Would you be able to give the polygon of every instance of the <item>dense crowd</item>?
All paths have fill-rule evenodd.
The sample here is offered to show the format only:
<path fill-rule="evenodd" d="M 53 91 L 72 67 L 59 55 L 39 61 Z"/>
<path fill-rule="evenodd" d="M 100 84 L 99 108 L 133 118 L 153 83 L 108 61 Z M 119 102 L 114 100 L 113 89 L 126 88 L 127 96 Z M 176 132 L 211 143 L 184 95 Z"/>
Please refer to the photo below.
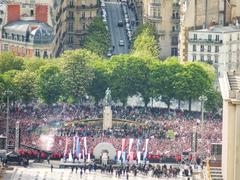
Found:
<path fill-rule="evenodd" d="M 113 114 L 113 118 L 137 121 L 140 125 L 121 125 L 105 131 L 98 127 L 88 125 L 84 126 L 79 122 L 84 119 L 93 119 L 102 118 L 103 107 L 99 106 L 84 106 L 60 104 L 57 104 L 52 106 L 41 105 L 35 106 L 31 105 L 27 106 L 19 106 L 11 109 L 10 114 L 10 144 L 14 144 L 15 140 L 14 139 L 15 125 L 16 121 L 20 121 L 21 136 L 21 144 L 43 148 L 42 143 L 39 137 L 46 131 L 45 127 L 54 127 L 49 125 L 53 124 L 58 126 L 54 129 L 54 134 L 48 135 L 47 133 L 45 141 L 51 141 L 48 150 L 57 153 L 63 154 L 64 152 L 66 140 L 72 144 L 73 136 L 77 135 L 81 137 L 86 136 L 88 149 L 92 153 L 95 146 L 101 142 L 108 142 L 113 144 L 117 150 L 121 150 L 121 142 L 122 138 L 134 138 L 133 149 L 136 149 L 137 143 L 137 139 L 143 139 L 139 149 L 144 151 L 145 143 L 144 139 L 149 138 L 149 148 L 148 150 L 150 155 L 158 155 L 177 156 L 183 152 L 191 150 L 191 135 L 195 126 L 202 137 L 198 143 L 198 150 L 197 154 L 204 157 L 210 154 L 211 143 L 217 143 L 221 142 L 221 128 L 222 124 L 219 119 L 212 119 L 210 113 L 207 117 L 202 130 L 201 128 L 200 117 L 200 113 L 190 113 L 179 110 L 171 110 L 155 108 L 131 107 L 112 107 Z M 168 136 L 169 131 L 174 133 L 173 137 Z M 0 114 L 1 119 L 4 119 L 4 114 Z M 1 134 L 4 134 L 4 128 L 1 129 Z M 125 148 L 128 149 L 128 141 Z"/>

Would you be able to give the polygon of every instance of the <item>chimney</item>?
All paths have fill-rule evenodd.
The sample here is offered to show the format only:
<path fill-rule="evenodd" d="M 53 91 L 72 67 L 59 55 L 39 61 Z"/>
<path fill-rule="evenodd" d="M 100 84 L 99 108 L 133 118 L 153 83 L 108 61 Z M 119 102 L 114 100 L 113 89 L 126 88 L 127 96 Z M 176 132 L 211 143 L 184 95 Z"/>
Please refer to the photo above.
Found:
<path fill-rule="evenodd" d="M 20 4 L 8 4 L 7 7 L 7 22 L 9 22 L 7 23 L 16 21 L 20 20 Z"/>

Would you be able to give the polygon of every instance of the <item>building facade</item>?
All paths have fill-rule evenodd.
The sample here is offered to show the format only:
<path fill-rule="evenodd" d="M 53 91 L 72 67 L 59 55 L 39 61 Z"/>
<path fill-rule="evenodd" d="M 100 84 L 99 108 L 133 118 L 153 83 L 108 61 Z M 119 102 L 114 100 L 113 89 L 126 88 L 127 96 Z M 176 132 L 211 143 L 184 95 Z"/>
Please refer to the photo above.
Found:
<path fill-rule="evenodd" d="M 179 12 L 180 8 L 178 0 L 174 0 L 170 1 L 166 0 L 144 0 L 142 1 L 143 11 L 143 23 L 150 23 L 154 25 L 159 36 L 159 40 L 160 50 L 159 54 L 161 59 L 164 59 L 170 56 L 178 56 L 178 40 L 180 28 L 180 16 Z"/>
<path fill-rule="evenodd" d="M 67 19 L 66 23 L 66 27 L 67 31 L 66 38 L 64 45 L 65 50 L 66 49 L 76 49 L 82 46 L 82 43 L 84 39 L 87 32 L 87 27 L 91 22 L 93 18 L 97 16 L 98 9 L 98 5 L 97 0 L 67 0 L 66 3 L 66 11 L 67 15 L 66 19 Z"/>
<path fill-rule="evenodd" d="M 187 53 L 188 49 L 188 36 L 189 30 L 196 29 L 205 29 L 213 25 L 219 25 L 226 26 L 235 23 L 237 19 L 239 20 L 240 15 L 240 11 L 237 10 L 240 8 L 240 0 L 190 0 L 192 1 L 186 0 L 180 0 L 180 9 L 181 23 L 180 28 L 181 30 L 179 38 L 180 41 L 179 46 L 179 56 L 181 61 L 188 61 L 188 55 Z"/>
<path fill-rule="evenodd" d="M 188 44 L 188 61 L 199 61 L 206 62 L 214 66 L 218 75 L 221 75 L 225 72 L 236 70 L 240 70 L 240 26 L 214 26 L 208 29 L 196 30 L 189 31 Z"/>
<path fill-rule="evenodd" d="M 1 32 L 0 41 L 0 51 L 11 51 L 20 56 L 27 56 L 31 57 L 34 56 L 46 58 L 59 56 L 64 50 L 80 48 L 81 43 L 87 31 L 87 26 L 97 14 L 97 0 L 84 1 L 76 0 L 38 0 L 34 1 L 30 0 L 14 0 L 0 5 L 0 34 Z"/>
<path fill-rule="evenodd" d="M 240 174 L 240 170 L 239 172 L 240 166 L 240 92 L 240 71 L 225 73 L 224 76 L 219 79 L 223 101 L 223 117 L 222 140 L 222 174 L 224 180 L 239 180 Z"/>

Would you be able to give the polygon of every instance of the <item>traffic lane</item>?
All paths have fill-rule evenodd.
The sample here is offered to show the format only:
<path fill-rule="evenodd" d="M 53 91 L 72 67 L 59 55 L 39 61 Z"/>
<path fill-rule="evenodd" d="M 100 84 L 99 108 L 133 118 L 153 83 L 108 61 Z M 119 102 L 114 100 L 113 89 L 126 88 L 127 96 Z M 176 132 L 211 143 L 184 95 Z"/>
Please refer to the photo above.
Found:
<path fill-rule="evenodd" d="M 116 54 L 122 54 L 127 53 L 129 52 L 128 47 L 127 40 L 128 42 L 127 35 L 125 29 L 125 27 L 118 27 L 117 23 L 118 25 L 119 20 L 123 20 L 123 15 L 121 9 L 121 5 L 120 3 L 112 2 L 106 2 L 108 17 L 108 23 L 111 36 L 112 45 L 115 47 L 113 53 Z M 120 40 L 124 40 L 125 46 L 119 46 L 119 42 Z"/>

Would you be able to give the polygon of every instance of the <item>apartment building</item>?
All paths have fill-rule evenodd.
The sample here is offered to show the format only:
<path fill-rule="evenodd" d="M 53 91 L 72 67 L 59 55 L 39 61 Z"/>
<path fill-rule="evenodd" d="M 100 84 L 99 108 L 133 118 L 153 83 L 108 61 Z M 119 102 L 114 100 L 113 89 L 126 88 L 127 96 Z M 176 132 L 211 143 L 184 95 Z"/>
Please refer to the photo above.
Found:
<path fill-rule="evenodd" d="M 178 42 L 180 27 L 180 16 L 179 12 L 180 8 L 178 0 L 171 0 L 173 1 L 165 0 L 144 0 L 142 1 L 143 9 L 143 23 L 147 23 L 146 22 L 150 23 L 154 25 L 159 36 L 159 40 L 160 50 L 159 54 L 161 59 L 164 59 L 170 56 L 178 56 Z"/>
<path fill-rule="evenodd" d="M 235 26 L 214 26 L 208 29 L 195 30 L 189 31 L 188 46 L 188 61 L 201 61 L 206 62 L 214 66 L 218 75 L 223 75 L 223 73 L 240 69 L 240 26 Z"/>
<path fill-rule="evenodd" d="M 97 0 L 79 1 L 81 0 L 34 0 L 36 1 L 28 0 L 13 0 L 0 5 L 0 34 L 1 32 L 0 41 L 0 51 L 11 51 L 20 56 L 26 56 L 30 57 L 34 56 L 46 58 L 59 56 L 64 50 L 80 48 L 81 43 L 87 31 L 87 26 L 97 14 Z"/>
<path fill-rule="evenodd" d="M 98 6 L 97 0 L 68 0 L 66 4 L 67 4 L 66 9 L 66 17 L 67 21 L 66 25 L 67 31 L 65 43 L 64 45 L 65 49 L 76 49 L 80 47 L 81 47 L 83 40 L 84 39 L 87 32 L 87 27 L 91 22 L 92 19 L 97 16 Z"/>
<path fill-rule="evenodd" d="M 234 23 L 238 19 L 239 21 L 240 13 L 239 9 L 240 7 L 240 0 L 190 0 L 192 1 L 186 0 L 180 0 L 180 13 L 181 19 L 180 26 L 181 32 L 179 38 L 180 42 L 179 47 L 179 56 L 182 61 L 188 61 L 188 42 L 187 44 L 188 38 L 188 34 L 190 30 L 195 29 L 204 29 L 209 27 L 213 25 L 219 25 L 226 26 Z"/>

